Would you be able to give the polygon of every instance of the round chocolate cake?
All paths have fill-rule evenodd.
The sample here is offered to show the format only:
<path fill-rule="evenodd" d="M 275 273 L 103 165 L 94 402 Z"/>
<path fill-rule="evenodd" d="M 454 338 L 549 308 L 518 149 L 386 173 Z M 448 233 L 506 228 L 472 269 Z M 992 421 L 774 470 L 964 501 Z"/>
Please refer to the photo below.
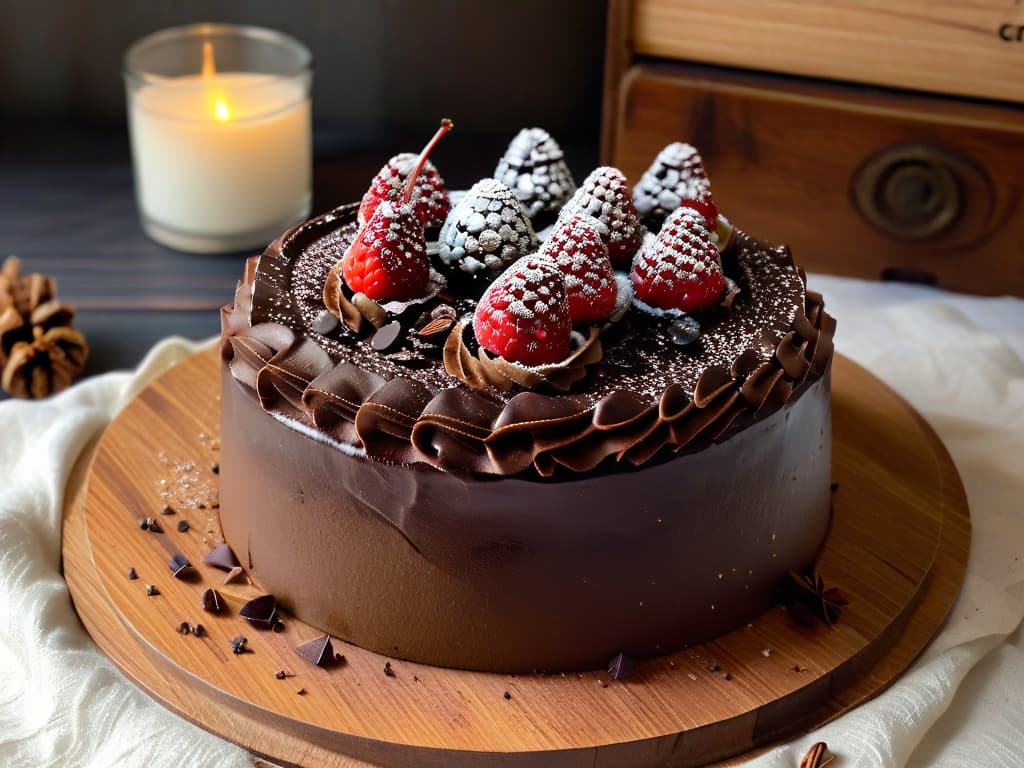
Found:
<path fill-rule="evenodd" d="M 291 229 L 248 264 L 232 305 L 223 310 L 221 520 L 224 536 L 252 578 L 297 617 L 338 637 L 386 655 L 444 666 L 507 672 L 595 668 L 622 652 L 635 659 L 669 652 L 736 627 L 769 607 L 787 572 L 811 564 L 827 532 L 830 514 L 830 367 L 834 324 L 784 247 L 774 247 L 733 229 L 714 211 L 684 204 L 655 232 L 631 232 L 616 206 L 635 217 L 631 202 L 611 198 L 615 169 L 600 169 L 564 205 L 560 218 L 534 254 L 516 253 L 516 244 L 539 240 L 518 223 L 520 211 L 503 211 L 508 196 L 490 194 L 474 241 L 471 194 L 447 213 L 446 229 L 467 225 L 467 236 L 428 244 L 421 258 L 416 238 L 398 248 L 406 258 L 427 260 L 429 273 L 411 295 L 369 297 L 382 283 L 402 291 L 413 271 L 392 266 L 387 243 L 405 243 L 401 230 L 417 213 L 402 202 L 345 206 Z M 440 246 L 473 254 L 473 274 L 458 274 L 459 258 L 439 259 Z M 633 259 L 611 256 L 618 273 L 585 262 L 632 247 Z M 680 294 L 667 263 L 690 282 Z"/>

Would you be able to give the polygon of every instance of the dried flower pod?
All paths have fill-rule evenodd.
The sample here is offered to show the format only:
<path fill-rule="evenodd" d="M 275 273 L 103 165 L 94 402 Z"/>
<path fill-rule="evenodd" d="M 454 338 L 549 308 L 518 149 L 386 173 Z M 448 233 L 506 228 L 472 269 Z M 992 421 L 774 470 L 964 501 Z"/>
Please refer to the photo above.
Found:
<path fill-rule="evenodd" d="M 67 388 L 82 371 L 89 352 L 88 345 L 83 335 L 70 327 L 62 326 L 44 330 L 42 326 L 33 326 L 33 340 L 16 342 L 3 369 L 0 386 L 13 397 L 39 399 Z"/>
<path fill-rule="evenodd" d="M 56 282 L 53 278 L 37 273 L 22 276 L 20 261 L 16 256 L 9 256 L 0 268 L 0 311 L 12 306 L 23 316 L 28 316 L 39 306 L 53 299 L 56 295 Z"/>

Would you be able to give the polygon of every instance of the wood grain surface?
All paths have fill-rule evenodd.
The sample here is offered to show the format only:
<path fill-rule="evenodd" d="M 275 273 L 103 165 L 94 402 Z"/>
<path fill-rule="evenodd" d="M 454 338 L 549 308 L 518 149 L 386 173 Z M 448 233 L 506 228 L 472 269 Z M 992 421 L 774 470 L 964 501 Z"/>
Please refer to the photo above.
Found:
<path fill-rule="evenodd" d="M 1024 41 L 1017 39 L 1018 30 L 1024 23 L 1024 5 L 1014 0 L 975 0 L 969 3 L 905 0 L 897 3 L 881 0 L 636 0 L 633 6 L 633 41 L 637 54 L 968 96 L 1024 102 Z"/>
<path fill-rule="evenodd" d="M 218 421 L 216 353 L 206 352 L 169 371 L 127 407 L 104 435 L 66 516 L 64 537 L 65 570 L 79 614 L 96 640 L 127 675 L 161 703 L 202 726 L 281 764 L 312 766 L 616 766 L 696 765 L 735 754 L 830 719 L 880 690 L 898 676 L 938 629 L 956 596 L 965 568 L 970 536 L 966 502 L 958 476 L 941 443 L 911 407 L 864 370 L 839 357 L 834 369 L 834 524 L 818 566 L 825 579 L 849 595 L 851 602 L 837 626 L 800 627 L 781 607 L 770 610 L 750 624 L 713 642 L 640 664 L 632 677 L 615 682 L 603 671 L 572 675 L 516 676 L 454 671 L 390 659 L 396 676 L 384 675 L 385 658 L 335 640 L 348 663 L 327 670 L 314 667 L 295 654 L 295 645 L 320 633 L 289 616 L 283 633 L 258 630 L 237 616 L 238 606 L 259 589 L 249 584 L 222 585 L 224 573 L 199 564 L 200 558 L 219 538 L 215 501 Z M 231 609 L 222 616 L 202 613 L 198 595 L 209 585 L 221 589 Z M 198 565 L 194 582 L 173 579 L 165 561 L 177 550 Z M 184 636 L 175 631 L 182 620 L 206 625 L 205 637 Z M 232 655 L 228 641 L 237 634 L 247 635 L 252 653 Z M 156 516 L 165 531 L 156 535 L 138 529 L 138 517 Z M 160 516 L 157 511 L 169 499 L 176 514 Z M 157 584 L 160 596 L 146 597 L 145 584 Z M 180 518 L 191 522 L 187 533 L 175 529 Z M 126 577 L 129 565 L 138 569 L 138 581 Z M 278 669 L 294 676 L 276 679 Z"/>

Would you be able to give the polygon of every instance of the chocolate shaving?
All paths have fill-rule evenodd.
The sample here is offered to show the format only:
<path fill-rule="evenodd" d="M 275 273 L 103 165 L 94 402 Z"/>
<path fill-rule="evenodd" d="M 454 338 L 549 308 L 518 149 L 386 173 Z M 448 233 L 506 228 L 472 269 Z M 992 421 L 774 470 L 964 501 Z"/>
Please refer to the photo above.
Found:
<path fill-rule="evenodd" d="M 195 574 L 195 570 L 189 560 L 179 553 L 175 553 L 170 560 L 168 564 L 175 578 L 184 579 L 190 578 Z"/>
<path fill-rule="evenodd" d="M 239 566 L 240 564 L 230 547 L 226 544 L 220 544 L 212 550 L 202 557 L 203 564 L 227 571 Z"/>
<path fill-rule="evenodd" d="M 630 657 L 621 652 L 608 663 L 607 672 L 613 679 L 618 680 L 625 678 L 632 674 L 634 667 L 634 662 Z"/>
<path fill-rule="evenodd" d="M 203 610 L 211 613 L 218 614 L 223 610 L 223 602 L 219 593 L 212 588 L 208 588 L 202 593 L 201 600 L 201 606 Z"/>
<path fill-rule="evenodd" d="M 265 625 L 269 627 L 273 625 L 277 614 L 277 602 L 275 597 L 269 594 L 265 594 L 255 598 L 245 603 L 239 611 L 239 615 L 253 623 L 259 625 Z"/>
<path fill-rule="evenodd" d="M 311 663 L 320 667 L 327 667 L 334 663 L 334 651 L 330 636 L 326 634 L 302 644 L 296 647 L 296 653 Z"/>

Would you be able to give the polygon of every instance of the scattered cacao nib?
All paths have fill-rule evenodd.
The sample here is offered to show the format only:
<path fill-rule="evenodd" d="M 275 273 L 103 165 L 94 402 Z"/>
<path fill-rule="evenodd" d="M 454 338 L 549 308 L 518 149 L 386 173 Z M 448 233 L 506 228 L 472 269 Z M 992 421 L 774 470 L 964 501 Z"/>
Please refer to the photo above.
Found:
<path fill-rule="evenodd" d="M 806 620 L 808 611 L 830 627 L 839 619 L 843 608 L 848 604 L 848 600 L 841 590 L 835 587 L 827 587 L 822 577 L 813 569 L 802 573 L 789 571 L 787 581 L 783 589 L 783 600 L 792 616 L 801 624 Z"/>
<path fill-rule="evenodd" d="M 151 584 L 146 584 L 146 595 L 151 597 L 152 596 L 156 596 L 160 594 L 160 593 L 156 586 Z"/>
<path fill-rule="evenodd" d="M 130 580 L 134 580 L 138 579 L 138 575 L 136 569 L 133 567 L 129 567 L 127 573 L 127 578 Z"/>
<path fill-rule="evenodd" d="M 335 657 L 332 643 L 329 635 L 326 634 L 297 646 L 295 650 L 298 654 L 309 662 L 317 666 L 326 668 L 335 662 Z"/>
<path fill-rule="evenodd" d="M 608 664 L 607 672 L 613 679 L 618 680 L 628 677 L 633 672 L 634 666 L 633 660 L 625 654 L 620 652 Z"/>
<path fill-rule="evenodd" d="M 669 325 L 669 332 L 673 343 L 679 346 L 687 346 L 697 341 L 701 335 L 701 327 L 699 322 L 691 316 L 687 315 L 676 320 Z"/>
<path fill-rule="evenodd" d="M 175 578 L 184 579 L 191 578 L 195 573 L 194 569 L 189 560 L 179 553 L 175 553 L 168 562 L 169 567 Z"/>
<path fill-rule="evenodd" d="M 178 626 L 177 630 L 180 634 L 187 635 L 191 634 L 191 627 L 190 623 L 186 621 L 182 621 Z"/>
<path fill-rule="evenodd" d="M 317 316 L 314 320 L 311 326 L 312 330 L 317 333 L 325 336 L 334 332 L 339 326 L 339 319 L 329 311 L 324 308 Z"/>
<path fill-rule="evenodd" d="M 301 688 L 296 691 L 296 695 L 303 696 L 307 694 L 307 690 L 305 688 Z"/>
<path fill-rule="evenodd" d="M 211 472 L 216 475 L 219 475 L 220 470 L 219 463 L 214 463 L 211 468 Z"/>
<path fill-rule="evenodd" d="M 398 340 L 403 330 L 400 322 L 395 320 L 379 328 L 373 335 L 370 340 L 371 347 L 374 351 L 383 352 L 392 347 Z"/>
<path fill-rule="evenodd" d="M 390 661 L 385 663 L 384 670 L 384 674 L 388 677 L 395 678 L 396 674 L 394 670 Z"/>
<path fill-rule="evenodd" d="M 828 753 L 827 743 L 823 742 L 816 742 L 808 751 L 799 764 L 799 768 L 826 768 L 834 762 L 835 756 Z"/>
<path fill-rule="evenodd" d="M 202 560 L 203 564 L 227 571 L 239 566 L 240 564 L 233 552 L 227 544 L 220 544 L 203 556 Z"/>
<path fill-rule="evenodd" d="M 503 695 L 504 699 L 507 701 L 511 700 L 512 697 L 510 692 L 509 691 L 505 691 Z"/>
<path fill-rule="evenodd" d="M 247 638 L 239 634 L 230 641 L 230 646 L 234 654 L 237 655 L 248 652 L 247 643 Z"/>
<path fill-rule="evenodd" d="M 239 611 L 240 616 L 255 624 L 270 627 L 274 624 L 277 613 L 277 605 L 276 598 L 272 595 L 266 594 L 255 598 L 245 603 Z"/>
<path fill-rule="evenodd" d="M 145 518 L 138 521 L 138 527 L 144 531 L 148 530 L 149 526 L 149 518 Z"/>
<path fill-rule="evenodd" d="M 168 515 L 175 514 L 175 510 L 169 505 L 165 505 L 161 508 L 160 513 L 162 515 Z"/>
<path fill-rule="evenodd" d="M 272 631 L 276 633 L 282 633 L 285 629 L 285 625 L 283 621 L 279 617 L 275 617 L 271 627 Z"/>
<path fill-rule="evenodd" d="M 198 638 L 205 636 L 205 627 L 201 624 L 197 624 L 193 626 L 192 631 L 193 635 Z"/>
<path fill-rule="evenodd" d="M 147 525 L 145 529 L 152 533 L 163 533 L 162 528 L 157 521 L 153 518 L 147 518 L 146 521 Z"/>
<path fill-rule="evenodd" d="M 223 603 L 220 594 L 212 588 L 208 588 L 202 593 L 201 600 L 201 605 L 203 610 L 211 613 L 218 614 L 223 610 Z"/>
<path fill-rule="evenodd" d="M 732 677 L 731 673 L 727 672 L 723 672 L 725 673 L 722 673 L 722 677 L 727 681 L 731 681 Z"/>
<path fill-rule="evenodd" d="M 183 519 L 178 522 L 176 527 L 178 531 L 183 533 L 188 531 L 190 528 L 188 521 Z"/>
<path fill-rule="evenodd" d="M 284 679 L 288 676 L 286 672 L 283 670 L 278 670 L 275 674 L 275 678 L 279 680 L 283 680 Z"/>
<path fill-rule="evenodd" d="M 228 584 L 236 581 L 240 581 L 244 579 L 244 569 L 240 566 L 235 566 L 229 570 L 223 581 L 223 584 Z"/>
<path fill-rule="evenodd" d="M 347 661 L 346 657 L 342 654 L 336 652 L 334 656 L 334 664 L 337 666 L 341 666 L 346 665 Z M 418 682 L 418 678 L 414 676 L 414 681 Z"/>

